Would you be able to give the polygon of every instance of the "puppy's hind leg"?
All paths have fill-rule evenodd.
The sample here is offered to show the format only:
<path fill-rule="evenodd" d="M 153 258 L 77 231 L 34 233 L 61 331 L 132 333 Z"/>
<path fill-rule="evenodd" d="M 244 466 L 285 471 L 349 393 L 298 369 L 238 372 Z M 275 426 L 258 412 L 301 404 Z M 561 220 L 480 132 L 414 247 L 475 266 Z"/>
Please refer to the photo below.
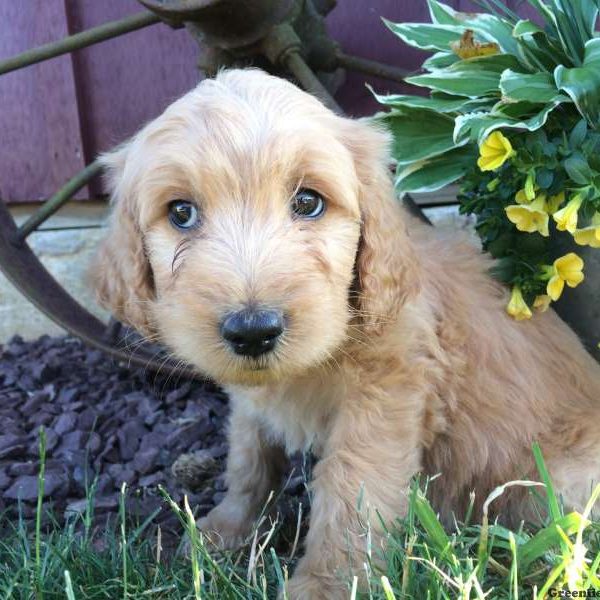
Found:
<path fill-rule="evenodd" d="M 588 438 L 580 440 L 546 462 L 554 485 L 556 494 L 563 503 L 565 511 L 576 511 L 583 512 L 596 486 L 600 485 L 600 439 L 592 441 Z M 592 515 L 595 519 L 600 517 L 600 501 L 593 506 Z"/>
<path fill-rule="evenodd" d="M 222 548 L 232 549 L 241 546 L 252 531 L 254 521 L 267 499 L 270 492 L 278 486 L 287 461 L 283 448 L 271 444 L 262 433 L 260 423 L 243 412 L 233 404 L 229 432 L 229 442 L 230 446 L 226 472 L 227 492 L 222 502 L 197 522 L 198 527 L 208 536 L 212 543 Z"/>

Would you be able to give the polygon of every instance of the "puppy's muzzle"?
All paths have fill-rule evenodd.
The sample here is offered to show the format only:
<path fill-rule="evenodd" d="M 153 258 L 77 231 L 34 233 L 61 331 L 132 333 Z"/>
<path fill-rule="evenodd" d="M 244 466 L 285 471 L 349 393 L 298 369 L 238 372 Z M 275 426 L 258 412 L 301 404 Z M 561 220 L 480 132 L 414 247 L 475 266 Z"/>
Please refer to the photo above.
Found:
<path fill-rule="evenodd" d="M 254 358 L 269 352 L 274 349 L 278 339 L 284 329 L 283 315 L 279 311 L 270 310 L 245 309 L 229 315 L 221 323 L 221 334 L 236 354 Z"/>

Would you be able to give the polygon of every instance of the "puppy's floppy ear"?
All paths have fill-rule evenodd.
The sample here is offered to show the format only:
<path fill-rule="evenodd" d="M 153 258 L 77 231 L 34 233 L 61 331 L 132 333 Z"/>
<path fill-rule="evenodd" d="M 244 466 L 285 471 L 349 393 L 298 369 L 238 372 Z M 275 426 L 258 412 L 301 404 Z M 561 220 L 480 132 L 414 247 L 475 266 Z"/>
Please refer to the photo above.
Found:
<path fill-rule="evenodd" d="M 354 157 L 355 167 L 359 181 L 359 199 L 362 219 L 361 236 L 356 262 L 356 270 L 358 293 L 357 304 L 364 326 L 372 332 L 380 332 L 394 317 L 407 300 L 417 294 L 420 288 L 418 261 L 403 219 L 403 210 L 395 196 L 389 171 L 391 138 L 388 133 L 362 121 L 349 121 L 350 129 L 346 137 L 346 144 Z"/>
<path fill-rule="evenodd" d="M 149 304 L 154 298 L 153 276 L 144 245 L 143 235 L 138 222 L 134 193 L 123 180 L 129 151 L 129 146 L 125 145 L 100 157 L 106 172 L 105 180 L 109 188 L 113 207 L 109 222 L 107 236 L 102 242 L 93 266 L 92 276 L 99 302 L 119 319 L 146 334 L 152 333 L 153 329 L 151 322 Z"/>

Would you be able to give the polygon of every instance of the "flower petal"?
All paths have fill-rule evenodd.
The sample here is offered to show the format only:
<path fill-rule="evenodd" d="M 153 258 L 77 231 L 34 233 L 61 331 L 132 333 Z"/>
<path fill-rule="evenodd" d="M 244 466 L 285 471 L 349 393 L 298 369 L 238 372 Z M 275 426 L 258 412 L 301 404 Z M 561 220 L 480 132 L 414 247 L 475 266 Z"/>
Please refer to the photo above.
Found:
<path fill-rule="evenodd" d="M 521 189 L 516 193 L 515 197 L 515 201 L 519 204 L 526 204 L 530 201 L 526 194 L 525 189 Z"/>
<path fill-rule="evenodd" d="M 564 288 L 564 282 L 558 275 L 554 275 L 548 282 L 547 287 L 547 293 L 553 301 L 557 301 L 560 297 Z"/>
<path fill-rule="evenodd" d="M 584 228 L 575 230 L 573 234 L 574 239 L 577 244 L 583 246 L 590 246 L 594 248 L 600 248 L 600 227 L 591 226 Z"/>
<path fill-rule="evenodd" d="M 540 312 L 546 312 L 550 306 L 551 300 L 550 296 L 544 294 L 544 295 L 537 295 L 534 301 L 533 306 L 535 308 Z"/>
<path fill-rule="evenodd" d="M 580 272 L 574 272 L 568 276 L 565 280 L 567 285 L 572 288 L 576 287 L 583 281 L 585 277 L 583 272 L 579 271 Z"/>
<path fill-rule="evenodd" d="M 524 300 L 520 289 L 518 286 L 514 286 L 512 290 L 511 297 L 506 309 L 507 313 L 517 320 L 522 320 L 531 318 L 532 314 L 528 306 Z"/>

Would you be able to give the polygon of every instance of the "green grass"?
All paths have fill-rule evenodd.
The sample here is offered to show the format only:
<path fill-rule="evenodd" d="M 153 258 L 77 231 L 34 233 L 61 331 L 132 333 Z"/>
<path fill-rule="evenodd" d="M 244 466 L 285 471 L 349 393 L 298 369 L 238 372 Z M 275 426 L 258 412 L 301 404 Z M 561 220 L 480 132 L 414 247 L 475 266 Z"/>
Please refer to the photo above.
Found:
<path fill-rule="evenodd" d="M 35 523 L 28 523 L 20 517 L 15 523 L 0 515 L 0 599 L 65 598 L 69 600 L 137 598 L 162 599 L 242 599 L 275 598 L 279 587 L 292 571 L 297 556 L 294 543 L 291 551 L 276 553 L 277 541 L 282 535 L 278 523 L 255 537 L 248 547 L 233 553 L 211 553 L 194 525 L 194 516 L 186 501 L 181 508 L 164 493 L 166 505 L 178 515 L 184 529 L 189 533 L 193 550 L 189 557 L 181 550 L 167 554 L 161 550 L 161 531 L 153 525 L 152 517 L 138 524 L 126 514 L 126 487 L 122 487 L 119 519 L 100 528 L 94 518 L 94 487 L 90 486 L 87 511 L 63 524 L 51 519 L 42 524 L 43 503 L 40 496 Z M 512 531 L 489 521 L 485 513 L 480 523 L 469 523 L 469 516 L 450 533 L 442 527 L 424 492 L 416 481 L 412 489 L 408 516 L 389 529 L 383 571 L 373 565 L 376 561 L 367 560 L 363 567 L 370 583 L 367 591 L 357 591 L 356 579 L 348 580 L 348 598 L 390 599 L 493 599 L 546 598 L 550 587 L 577 590 L 592 589 L 600 591 L 600 522 L 588 520 L 591 507 L 600 494 L 600 485 L 591 494 L 589 505 L 583 513 L 563 514 L 559 500 L 554 492 L 539 449 L 534 450 L 541 480 L 548 486 L 546 511 L 549 515 L 540 527 L 522 527 Z M 531 482 L 511 482 L 490 496 L 488 505 L 510 485 L 532 486 Z M 44 458 L 44 435 L 40 439 L 40 456 Z M 375 556 L 366 535 L 367 551 Z"/>

